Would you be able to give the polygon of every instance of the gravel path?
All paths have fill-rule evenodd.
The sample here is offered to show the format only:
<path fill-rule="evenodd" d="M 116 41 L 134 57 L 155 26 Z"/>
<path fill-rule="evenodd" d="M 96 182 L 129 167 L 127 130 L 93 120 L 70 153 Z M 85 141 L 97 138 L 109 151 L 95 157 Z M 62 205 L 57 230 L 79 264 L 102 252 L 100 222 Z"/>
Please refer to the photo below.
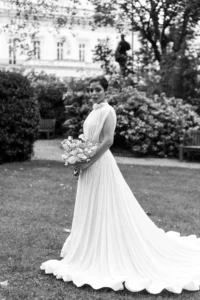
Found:
<path fill-rule="evenodd" d="M 175 167 L 179 167 L 196 169 L 200 169 L 200 162 L 181 162 L 180 163 L 178 159 L 169 159 L 161 158 L 163 159 L 155 158 L 143 158 L 127 157 L 123 157 L 115 156 L 117 163 L 122 164 L 144 165 L 152 166 L 153 165 L 158 166 Z M 58 161 L 62 161 L 61 155 L 63 152 L 60 146 L 62 144 L 60 144 L 63 139 L 54 139 L 52 140 L 37 140 L 34 145 L 34 155 L 33 160 L 40 160 L 42 159 Z"/>

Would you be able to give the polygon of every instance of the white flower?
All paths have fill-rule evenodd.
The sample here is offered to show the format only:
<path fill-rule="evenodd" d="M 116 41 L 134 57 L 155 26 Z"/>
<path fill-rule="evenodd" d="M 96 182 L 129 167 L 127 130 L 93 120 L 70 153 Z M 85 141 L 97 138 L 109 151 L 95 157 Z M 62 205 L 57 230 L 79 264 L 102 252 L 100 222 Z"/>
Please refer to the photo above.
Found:
<path fill-rule="evenodd" d="M 80 147 L 78 150 L 77 148 L 78 153 L 83 153 L 83 151 Z"/>
<path fill-rule="evenodd" d="M 68 163 L 73 164 L 75 164 L 78 160 L 78 158 L 73 156 L 70 156 L 68 159 Z"/>
<path fill-rule="evenodd" d="M 73 144 L 72 142 L 71 147 L 72 150 L 76 148 L 76 144 L 74 142 Z"/>
<path fill-rule="evenodd" d="M 70 154 L 74 156 L 76 156 L 78 154 L 78 150 L 76 149 L 70 152 Z"/>
<path fill-rule="evenodd" d="M 70 156 L 70 153 L 69 152 L 65 152 L 64 154 L 67 160 Z"/>
<path fill-rule="evenodd" d="M 65 160 L 69 158 L 69 156 L 65 154 L 62 154 L 61 156 L 63 160 Z"/>
<path fill-rule="evenodd" d="M 66 143 L 67 145 L 70 149 L 71 150 L 75 149 L 76 146 L 75 143 L 68 141 Z"/>
<path fill-rule="evenodd" d="M 69 156 L 64 154 L 61 155 L 61 156 L 64 162 L 65 162 L 65 166 L 69 165 L 68 164 L 68 161 L 67 160 Z"/>
<path fill-rule="evenodd" d="M 66 144 L 62 144 L 63 149 L 68 152 L 70 149 L 70 147 Z"/>
<path fill-rule="evenodd" d="M 85 138 L 84 134 L 80 134 L 79 137 L 81 140 L 86 141 L 86 136 Z"/>
<path fill-rule="evenodd" d="M 65 145 L 69 147 L 71 150 L 71 142 L 68 140 L 66 140 Z"/>
<path fill-rule="evenodd" d="M 79 146 L 81 146 L 82 143 L 82 141 L 79 140 L 77 140 L 77 142 L 76 142 L 76 147 L 78 148 Z M 78 150 L 78 149 L 77 149 Z"/>
<path fill-rule="evenodd" d="M 84 154 L 77 154 L 77 157 L 81 159 L 82 160 L 86 160 L 87 158 L 88 157 Z"/>
<path fill-rule="evenodd" d="M 91 151 L 96 152 L 98 147 L 97 146 L 93 146 L 91 149 Z"/>
<path fill-rule="evenodd" d="M 91 148 L 93 145 L 93 143 L 88 141 L 87 146 L 87 147 Z"/>
<path fill-rule="evenodd" d="M 93 156 L 93 152 L 90 150 L 89 149 L 88 154 L 90 157 Z"/>

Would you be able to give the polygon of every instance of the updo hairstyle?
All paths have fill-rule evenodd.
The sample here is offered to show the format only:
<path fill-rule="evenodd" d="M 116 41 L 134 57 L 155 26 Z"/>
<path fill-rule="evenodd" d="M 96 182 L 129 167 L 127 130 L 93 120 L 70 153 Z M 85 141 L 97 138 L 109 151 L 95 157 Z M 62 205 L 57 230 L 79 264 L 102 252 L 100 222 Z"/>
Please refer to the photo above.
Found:
<path fill-rule="evenodd" d="M 108 88 L 108 83 L 107 79 L 103 76 L 97 76 L 99 77 L 92 78 L 89 83 L 89 85 L 94 82 L 99 82 L 99 83 L 102 87 L 104 90 L 105 92 Z"/>

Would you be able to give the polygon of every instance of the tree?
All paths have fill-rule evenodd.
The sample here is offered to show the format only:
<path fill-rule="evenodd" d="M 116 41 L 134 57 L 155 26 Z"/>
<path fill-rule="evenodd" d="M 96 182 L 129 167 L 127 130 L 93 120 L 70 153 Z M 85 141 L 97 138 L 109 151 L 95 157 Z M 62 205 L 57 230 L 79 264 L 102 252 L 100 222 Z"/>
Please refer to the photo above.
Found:
<path fill-rule="evenodd" d="M 120 31 L 125 30 L 130 31 L 134 30 L 139 31 L 143 38 L 146 39 L 153 50 L 154 55 L 154 59 L 161 63 L 169 48 L 177 54 L 184 46 L 186 41 L 193 36 L 195 27 L 200 19 L 200 9 L 199 0 L 134 0 L 101 0 L 88 0 L 93 6 L 95 11 L 94 22 L 97 26 L 106 25 L 114 26 Z M 11 19 L 10 23 L 6 25 L 7 30 L 14 32 L 21 40 L 25 39 L 30 35 L 33 40 L 39 29 L 40 25 L 43 20 L 52 20 L 55 30 L 68 26 L 69 29 L 75 24 L 84 24 L 83 20 L 87 17 L 89 18 L 89 24 L 93 26 L 93 16 L 88 16 L 85 10 L 84 16 L 80 17 L 78 13 L 81 3 L 86 3 L 82 0 L 67 0 L 66 5 L 60 5 L 60 0 L 9 0 L 7 5 Z"/>
<path fill-rule="evenodd" d="M 101 41 L 102 40 L 98 40 L 98 43 L 93 51 L 93 61 L 95 62 L 99 62 L 101 63 L 101 67 L 104 71 L 107 74 L 111 75 L 115 73 L 117 73 L 116 66 L 114 63 L 114 52 L 109 46 L 109 38 L 106 38 L 108 39 Z"/>
<path fill-rule="evenodd" d="M 138 31 L 140 34 L 140 39 L 142 46 L 139 55 L 143 70 L 149 70 L 149 66 L 153 66 L 156 60 L 159 67 L 160 83 L 160 89 L 168 95 L 173 95 L 184 98 L 196 96 L 198 81 L 197 59 L 191 51 L 191 42 L 196 36 L 195 30 L 200 19 L 200 9 L 199 0 L 134 0 L 136 1 L 129 0 L 125 1 L 117 0 L 105 0 L 100 2 L 97 0 L 92 0 L 96 11 L 95 20 L 96 26 L 105 26 L 108 24 L 114 26 L 120 31 Z M 157 75 L 159 70 L 156 68 L 153 72 Z"/>
<path fill-rule="evenodd" d="M 116 27 L 120 31 L 125 30 L 130 31 L 134 30 L 139 31 L 141 35 L 148 43 L 152 49 L 154 54 L 154 59 L 161 64 L 162 60 L 167 53 L 169 49 L 176 53 L 177 53 L 184 47 L 186 40 L 193 37 L 196 25 L 200 19 L 200 9 L 199 0 L 176 0 L 178 1 L 170 0 L 134 0 L 136 1 L 129 0 L 125 1 L 117 0 L 104 0 L 100 2 L 99 0 L 91 0 L 95 8 L 96 13 L 95 18 L 95 22 L 97 26 L 102 26 L 111 25 Z"/>
<path fill-rule="evenodd" d="M 8 18 L 8 23 L 2 26 L 1 31 L 7 32 L 14 37 L 15 42 L 13 47 L 21 49 L 21 53 L 23 53 L 31 57 L 33 53 L 33 41 L 37 39 L 37 36 L 41 28 L 41 26 L 45 21 L 47 25 L 51 23 L 49 30 L 54 34 L 58 34 L 60 29 L 66 27 L 70 29 L 75 25 L 83 25 L 90 24 L 91 19 L 86 10 L 81 16 L 79 15 L 80 7 L 82 0 L 67 0 L 66 2 L 62 2 L 62 5 L 60 0 L 9 0 L 5 3 L 4 1 L 0 0 L 2 3 Z"/>
<path fill-rule="evenodd" d="M 164 91 L 169 91 L 172 70 L 177 74 L 177 70 L 174 66 L 178 67 L 181 73 L 180 61 L 180 57 L 184 58 L 190 50 L 190 42 L 196 35 L 195 29 L 200 19 L 200 9 L 199 0 L 125 0 L 87 0 L 93 5 L 95 13 L 89 16 L 86 22 L 87 13 L 79 17 L 79 5 L 86 2 L 83 0 L 66 0 L 66 5 L 61 7 L 59 0 L 9 0 L 9 4 L 13 8 L 9 10 L 12 14 L 11 22 L 5 27 L 16 34 L 17 38 L 16 43 L 24 51 L 31 55 L 33 49 L 29 46 L 34 44 L 32 42 L 37 36 L 41 23 L 44 19 L 53 23 L 54 30 L 59 31 L 60 28 L 65 27 L 71 28 L 76 24 L 84 26 L 84 21 L 95 29 L 98 26 L 114 26 L 119 32 L 126 31 L 126 32 L 137 31 L 140 33 L 143 54 L 145 63 L 150 64 L 157 61 L 161 70 L 160 74 L 162 78 L 161 83 Z M 169 93 L 173 93 L 173 88 Z M 190 58 L 187 62 L 191 62 Z"/>

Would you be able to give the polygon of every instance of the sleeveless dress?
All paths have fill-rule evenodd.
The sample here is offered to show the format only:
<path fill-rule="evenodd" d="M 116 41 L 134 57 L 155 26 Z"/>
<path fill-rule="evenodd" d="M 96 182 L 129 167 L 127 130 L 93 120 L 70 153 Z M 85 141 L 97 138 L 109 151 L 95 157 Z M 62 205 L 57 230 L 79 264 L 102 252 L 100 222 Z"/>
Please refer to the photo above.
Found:
<path fill-rule="evenodd" d="M 193 235 L 181 238 L 179 233 L 172 231 L 166 233 L 155 225 L 140 206 L 123 177 L 109 149 L 95 162 L 88 168 L 83 171 L 79 178 L 71 233 L 64 244 L 61 253 L 62 260 L 49 260 L 40 266 L 47 274 L 51 273 L 64 281 L 72 281 L 78 287 L 88 284 L 95 289 L 107 287 L 117 291 L 126 288 L 130 291 L 137 292 L 145 289 L 152 294 L 158 294 L 164 289 L 174 293 L 181 293 L 183 289 L 191 291 L 199 290 L 200 286 L 200 239 Z M 101 141 L 102 128 L 107 117 L 111 112 L 116 120 L 114 109 L 108 103 L 92 110 L 84 123 L 84 134 L 91 140 L 97 142 Z"/>

